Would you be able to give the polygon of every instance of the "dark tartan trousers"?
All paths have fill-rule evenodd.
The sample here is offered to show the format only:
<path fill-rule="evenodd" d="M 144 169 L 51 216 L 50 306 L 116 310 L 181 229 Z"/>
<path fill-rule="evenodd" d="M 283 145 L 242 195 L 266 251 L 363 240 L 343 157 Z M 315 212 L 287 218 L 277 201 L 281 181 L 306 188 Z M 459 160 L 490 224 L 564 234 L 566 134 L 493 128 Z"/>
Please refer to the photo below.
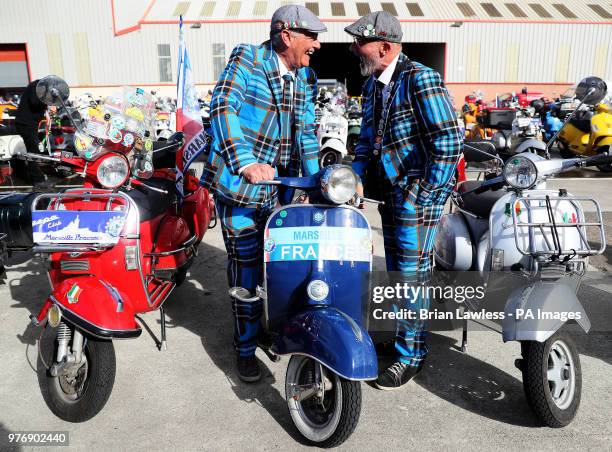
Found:
<path fill-rule="evenodd" d="M 443 212 L 443 205 L 435 205 L 427 207 L 413 204 L 419 180 L 415 180 L 405 188 L 383 184 L 382 197 L 384 204 L 379 206 L 382 222 L 387 272 L 397 272 L 402 280 L 411 284 L 425 283 L 429 279 L 432 262 L 432 252 L 437 225 Z M 429 310 L 429 298 L 424 294 L 415 298 L 397 300 L 393 305 L 394 312 L 404 308 L 417 312 L 417 320 L 397 320 L 396 325 L 395 348 L 400 361 L 413 367 L 421 367 L 428 351 L 426 346 L 427 322 L 423 320 L 418 320 L 420 309 Z"/>
<path fill-rule="evenodd" d="M 257 208 L 233 206 L 215 199 L 218 216 L 228 257 L 227 271 L 228 283 L 230 287 L 239 286 L 249 290 L 253 295 L 257 286 L 262 284 L 263 268 L 263 235 L 266 221 L 272 211 L 272 207 L 268 205 Z M 260 319 L 263 311 L 263 303 L 261 299 L 252 303 L 240 301 L 232 298 L 232 310 L 234 318 L 234 346 L 241 357 L 249 357 L 254 356 L 257 345 L 257 337 Z"/>

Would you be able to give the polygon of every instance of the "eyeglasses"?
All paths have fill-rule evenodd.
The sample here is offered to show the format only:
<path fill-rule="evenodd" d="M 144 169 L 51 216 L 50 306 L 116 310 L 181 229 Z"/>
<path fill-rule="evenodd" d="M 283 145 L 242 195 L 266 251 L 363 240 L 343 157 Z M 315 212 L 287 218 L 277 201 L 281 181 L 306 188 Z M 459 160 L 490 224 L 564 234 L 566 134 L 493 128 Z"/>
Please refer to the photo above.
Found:
<path fill-rule="evenodd" d="M 356 46 L 360 47 L 369 43 L 379 41 L 376 39 L 368 39 L 360 37 L 353 37 L 353 41 Z"/>

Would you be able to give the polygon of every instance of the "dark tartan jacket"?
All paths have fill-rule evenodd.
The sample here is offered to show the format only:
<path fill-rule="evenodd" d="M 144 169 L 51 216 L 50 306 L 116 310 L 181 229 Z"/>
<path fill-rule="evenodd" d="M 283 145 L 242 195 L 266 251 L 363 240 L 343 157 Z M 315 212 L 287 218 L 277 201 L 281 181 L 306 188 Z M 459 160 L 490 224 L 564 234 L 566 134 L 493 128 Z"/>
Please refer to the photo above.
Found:
<path fill-rule="evenodd" d="M 355 158 L 352 166 L 355 172 L 363 179 L 371 159 L 380 159 L 386 175 L 391 184 L 406 187 L 410 178 L 418 177 L 420 181 L 414 202 L 423 206 L 444 204 L 453 188 L 456 165 L 463 149 L 463 141 L 455 112 L 444 84 L 439 74 L 430 68 L 409 60 L 406 55 L 401 53 L 392 79 L 393 83 L 386 110 L 387 125 L 383 135 L 380 150 L 374 148 L 378 125 L 374 123 L 374 98 L 376 77 L 372 76 L 366 81 L 363 90 L 363 116 L 361 134 L 355 149 Z M 365 179 L 364 184 L 376 184 L 380 182 Z"/>
<path fill-rule="evenodd" d="M 237 45 L 232 52 L 228 63 L 213 92 L 211 103 L 211 126 L 213 138 L 210 151 L 201 180 L 202 185 L 213 191 L 217 199 L 232 205 L 249 206 L 260 205 L 269 200 L 274 187 L 247 183 L 238 173 L 239 169 L 250 163 L 265 163 L 273 165 L 279 150 L 281 136 L 279 106 L 282 101 L 282 86 L 277 57 L 268 40 L 259 46 L 244 44 Z M 292 148 L 291 167 L 293 175 L 299 171 L 300 163 L 304 175 L 311 175 L 319 170 L 318 159 L 319 147 L 315 132 L 314 102 L 316 98 L 316 77 L 312 69 L 302 68 L 297 71 L 294 87 L 294 140 Z"/>

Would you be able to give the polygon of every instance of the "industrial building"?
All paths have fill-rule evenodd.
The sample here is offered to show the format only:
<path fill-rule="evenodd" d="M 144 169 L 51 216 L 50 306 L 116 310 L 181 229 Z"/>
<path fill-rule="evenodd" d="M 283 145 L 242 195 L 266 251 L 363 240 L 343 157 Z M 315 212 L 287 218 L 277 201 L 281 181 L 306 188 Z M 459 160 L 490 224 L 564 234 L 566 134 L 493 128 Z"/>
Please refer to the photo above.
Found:
<path fill-rule="evenodd" d="M 278 6 L 290 3 L 301 3 L 318 14 L 330 31 L 320 35 L 322 49 L 313 57 L 312 64 L 320 78 L 332 78 L 347 82 L 350 94 L 358 94 L 363 80 L 359 73 L 357 59 L 347 50 L 351 39 L 343 30 L 345 26 L 370 11 L 385 10 L 395 14 L 402 23 L 406 53 L 413 59 L 437 69 L 444 77 L 451 92 L 460 99 L 468 92 L 481 88 L 489 98 L 496 92 L 517 90 L 524 86 L 553 95 L 587 75 L 596 75 L 612 81 L 612 0 L 519 0 L 487 1 L 467 0 L 359 1 L 197 0 L 187 1 L 165 0 L 3 0 L 0 12 L 3 25 L 0 29 L 0 89 L 24 86 L 28 81 L 53 73 L 65 78 L 73 91 L 99 91 L 126 84 L 146 86 L 172 94 L 176 83 L 179 15 L 184 17 L 187 41 L 196 83 L 204 88 L 214 83 L 235 45 L 240 42 L 259 43 L 267 38 L 271 14 Z"/>

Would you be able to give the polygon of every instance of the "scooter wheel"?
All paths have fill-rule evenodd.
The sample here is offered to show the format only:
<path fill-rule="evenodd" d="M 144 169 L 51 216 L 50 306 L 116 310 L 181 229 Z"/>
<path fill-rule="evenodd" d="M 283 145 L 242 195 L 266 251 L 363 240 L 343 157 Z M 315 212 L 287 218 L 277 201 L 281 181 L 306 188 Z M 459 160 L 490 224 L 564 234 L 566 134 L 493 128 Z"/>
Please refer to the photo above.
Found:
<path fill-rule="evenodd" d="M 84 354 L 83 365 L 70 375 L 52 376 L 43 363 L 39 354 L 38 365 L 38 375 L 39 385 L 44 399 L 50 410 L 57 416 L 63 420 L 76 423 L 87 421 L 99 413 L 105 405 L 110 396 L 114 384 L 116 369 L 116 361 L 113 343 L 109 341 L 98 340 L 87 336 L 83 350 Z M 57 351 L 56 341 L 53 347 Z"/>
<path fill-rule="evenodd" d="M 579 356 L 574 343 L 568 336 L 558 332 L 543 343 L 533 341 L 521 342 L 524 362 L 522 369 L 524 390 L 530 407 L 541 421 L 547 426 L 557 428 L 567 426 L 574 418 L 578 410 L 581 398 L 582 378 Z"/>
<path fill-rule="evenodd" d="M 324 396 L 313 395 L 301 398 L 295 395 L 294 388 L 311 386 L 315 380 L 315 366 L 320 365 L 312 359 L 302 355 L 293 355 L 290 360 L 287 369 L 285 386 L 288 409 L 295 426 L 310 445 L 327 448 L 340 445 L 352 434 L 358 422 L 361 409 L 361 387 L 359 382 L 344 379 L 322 366 L 322 373 L 325 384 Z"/>

